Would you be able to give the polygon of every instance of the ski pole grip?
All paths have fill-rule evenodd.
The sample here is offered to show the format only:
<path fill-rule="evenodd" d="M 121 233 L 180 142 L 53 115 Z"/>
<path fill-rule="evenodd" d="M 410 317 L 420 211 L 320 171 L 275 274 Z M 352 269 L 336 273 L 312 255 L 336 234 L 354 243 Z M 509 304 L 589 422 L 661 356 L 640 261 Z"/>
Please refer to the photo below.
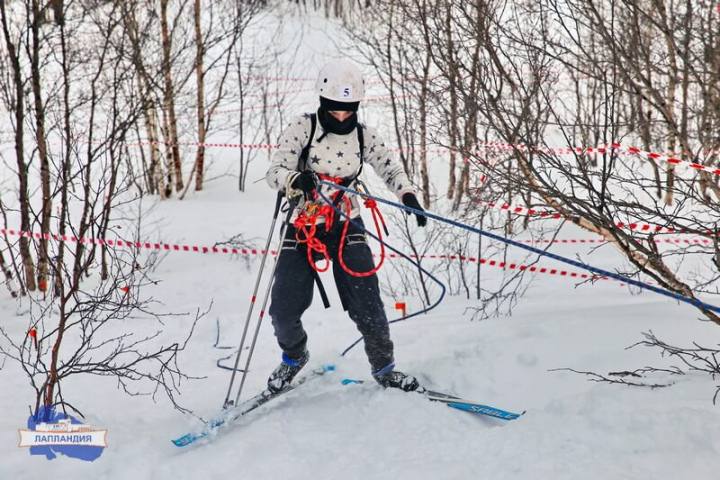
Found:
<path fill-rule="evenodd" d="M 296 196 L 287 199 L 287 215 L 285 220 L 285 224 L 290 224 L 290 221 L 294 212 L 296 208 L 299 203 L 300 199 L 298 196 Z"/>

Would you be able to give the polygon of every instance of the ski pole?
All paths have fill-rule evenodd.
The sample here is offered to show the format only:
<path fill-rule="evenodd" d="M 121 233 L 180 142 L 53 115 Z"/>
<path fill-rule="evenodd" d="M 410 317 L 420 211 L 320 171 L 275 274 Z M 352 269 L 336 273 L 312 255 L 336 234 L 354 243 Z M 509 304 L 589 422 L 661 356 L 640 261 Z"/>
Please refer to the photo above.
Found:
<path fill-rule="evenodd" d="M 246 338 L 251 317 L 254 307 L 261 279 L 268 254 L 270 245 L 282 202 L 284 192 L 280 191 L 278 193 L 270 229 L 266 242 L 264 252 L 261 259 L 260 268 L 256 280 L 247 316 L 235 361 L 226 397 L 222 408 L 227 408 L 236 374 L 241 354 Z"/>
<path fill-rule="evenodd" d="M 250 365 L 256 344 L 262 322 L 264 318 L 265 311 L 272 287 L 275 273 L 279 262 L 281 250 L 287 235 L 287 225 L 289 224 L 295 209 L 299 201 L 298 196 L 288 200 L 289 207 L 287 217 L 281 226 L 280 245 L 277 257 L 274 263 L 270 276 L 270 280 L 267 287 L 261 307 L 255 330 L 241 378 L 234 404 L 237 405 L 240 398 Z"/>

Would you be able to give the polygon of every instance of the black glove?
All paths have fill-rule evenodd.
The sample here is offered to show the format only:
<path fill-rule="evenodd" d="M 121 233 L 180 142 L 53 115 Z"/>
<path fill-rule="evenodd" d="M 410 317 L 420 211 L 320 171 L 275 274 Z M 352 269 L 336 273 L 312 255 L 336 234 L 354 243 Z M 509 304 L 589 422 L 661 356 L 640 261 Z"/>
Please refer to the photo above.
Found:
<path fill-rule="evenodd" d="M 413 193 L 407 193 L 402 196 L 402 201 L 405 206 L 415 209 L 415 210 L 424 211 L 424 210 Z M 427 217 L 419 214 L 415 214 L 418 226 L 423 227 L 427 224 Z"/>
<path fill-rule="evenodd" d="M 315 175 L 309 172 L 302 172 L 296 176 L 291 185 L 292 188 L 298 189 L 304 192 L 306 198 L 312 198 L 313 191 L 317 188 L 317 183 Z"/>

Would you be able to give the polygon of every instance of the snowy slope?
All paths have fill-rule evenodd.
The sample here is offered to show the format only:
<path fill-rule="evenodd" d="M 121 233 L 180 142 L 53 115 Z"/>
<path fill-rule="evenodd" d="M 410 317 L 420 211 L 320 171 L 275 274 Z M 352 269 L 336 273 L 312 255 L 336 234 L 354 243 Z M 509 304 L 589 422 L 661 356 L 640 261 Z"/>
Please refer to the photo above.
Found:
<path fill-rule="evenodd" d="M 110 378 L 71 379 L 63 388 L 87 416 L 87 422 L 108 429 L 109 448 L 92 464 L 62 457 L 49 461 L 17 447 L 17 429 L 23 427 L 33 395 L 21 370 L 8 361 L 0 372 L 0 480 L 52 478 L 143 479 L 476 479 L 715 479 L 720 465 L 720 441 L 716 434 L 717 407 L 711 405 L 717 382 L 701 374 L 670 378 L 657 374 L 651 381 L 675 383 L 672 387 L 652 390 L 593 383 L 569 371 L 549 371 L 565 368 L 601 373 L 672 364 L 655 350 L 639 348 L 625 350 L 649 331 L 673 344 L 689 345 L 694 339 L 710 346 L 720 343 L 719 327 L 697 320 L 697 310 L 653 293 L 632 294 L 614 281 L 576 287 L 571 279 L 539 274 L 511 317 L 472 322 L 465 310 L 476 302 L 457 297 L 447 299 L 433 313 L 393 325 L 398 367 L 417 375 L 427 386 L 527 415 L 510 423 L 461 412 L 395 391 L 383 391 L 372 384 L 341 386 L 342 377 L 370 379 L 368 364 L 360 346 L 342 359 L 338 354 L 358 336 L 352 323 L 342 311 L 329 277 L 326 281 L 333 307 L 325 312 L 318 299 L 305 316 L 312 357 L 310 367 L 334 362 L 339 369 L 242 419 L 209 440 L 180 450 L 169 441 L 200 425 L 198 420 L 173 410 L 165 398 L 127 397 Z M 180 361 L 187 373 L 204 378 L 183 383 L 180 403 L 206 418 L 219 410 L 225 395 L 229 374 L 214 365 L 230 351 L 214 348 L 217 321 L 221 327 L 221 345 L 235 346 L 239 340 L 259 262 L 256 257 L 236 258 L 219 254 L 169 253 L 154 275 L 162 282 L 144 292 L 176 313 L 210 309 Z M 165 242 L 209 246 L 240 232 L 255 239 L 266 236 L 275 195 L 261 180 L 266 163 L 254 162 L 247 193 L 237 193 L 234 179 L 225 177 L 209 182 L 205 192 L 156 205 L 148 220 L 148 235 Z M 281 357 L 268 322 L 262 328 L 244 398 L 259 391 Z M 619 267 L 617 254 L 607 247 L 592 251 L 587 246 L 556 245 L 550 251 L 607 268 Z M 13 334 L 22 336 L 28 320 L 4 292 L 0 296 L 0 322 Z M 304 39 L 314 66 L 324 62 L 319 46 L 326 31 L 312 27 Z M 232 168 L 236 160 L 232 151 L 213 151 L 214 166 L 220 173 Z M 181 337 L 191 323 L 188 317 L 179 317 L 168 322 L 165 329 Z M 588 236 L 570 226 L 563 230 L 563 238 Z M 502 270 L 483 266 L 483 278 L 497 277 Z M 542 267 L 568 268 L 551 261 L 542 261 Z M 393 300 L 386 298 L 389 316 L 394 317 Z M 406 299 L 416 309 L 418 299 Z"/>
<path fill-rule="evenodd" d="M 118 391 L 112 381 L 94 378 L 68 382 L 64 391 L 89 413 L 88 422 L 108 428 L 110 446 L 99 460 L 89 465 L 64 457 L 49 462 L 16 447 L 16 428 L 21 427 L 32 396 L 21 372 L 9 361 L 0 373 L 3 384 L 0 479 L 67 478 L 88 475 L 114 479 L 175 478 L 224 478 L 229 474 L 247 478 L 664 478 L 714 479 L 720 445 L 713 427 L 717 409 L 710 403 L 716 384 L 702 375 L 674 378 L 674 387 L 654 390 L 595 384 L 576 374 L 547 370 L 566 367 L 603 373 L 665 363 L 654 350 L 623 350 L 649 330 L 675 343 L 688 344 L 692 339 L 711 343 L 718 338 L 717 327 L 697 321 L 694 309 L 653 294 L 630 295 L 625 288 L 610 282 L 575 287 L 567 278 L 538 278 L 512 317 L 472 323 L 462 312 L 474 302 L 451 297 L 432 314 L 393 326 L 399 367 L 418 375 L 426 384 L 492 405 L 529 413 L 512 423 L 480 418 L 394 391 L 382 391 L 372 385 L 342 387 L 339 380 L 346 376 L 369 379 L 368 365 L 359 347 L 341 361 L 337 354 L 356 337 L 353 326 L 334 301 L 329 313 L 317 301 L 306 316 L 313 365 L 336 362 L 339 370 L 240 421 L 208 442 L 181 450 L 168 442 L 199 423 L 170 409 L 165 399 L 131 398 Z M 181 402 L 207 417 L 221 406 L 229 376 L 213 364 L 227 352 L 214 349 L 216 317 L 221 320 L 223 345 L 237 343 L 258 261 L 249 265 L 221 256 L 178 253 L 167 256 L 159 272 L 164 282 L 152 294 L 181 312 L 213 303 L 212 312 L 201 323 L 183 363 L 191 374 L 208 377 L 184 384 Z M 157 215 L 167 218 L 166 239 L 192 239 L 194 244 L 207 245 L 235 231 L 265 234 L 273 195 L 258 183 L 248 195 L 235 194 L 233 182 L 217 182 L 207 192 L 178 204 L 170 201 L 158 207 Z M 247 394 L 256 392 L 280 357 L 268 324 L 264 325 L 247 385 Z M 3 319 L 23 329 L 23 318 L 12 316 L 12 306 L 2 301 Z M 182 213 L 192 228 L 171 220 Z M 552 250 L 571 256 L 571 246 Z"/>

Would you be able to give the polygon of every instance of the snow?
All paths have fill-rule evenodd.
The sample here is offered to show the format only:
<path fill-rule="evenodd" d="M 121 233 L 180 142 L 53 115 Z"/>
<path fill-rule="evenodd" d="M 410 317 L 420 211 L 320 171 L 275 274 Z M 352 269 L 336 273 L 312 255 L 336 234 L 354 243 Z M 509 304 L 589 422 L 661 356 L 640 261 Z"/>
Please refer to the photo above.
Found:
<path fill-rule="evenodd" d="M 466 310 L 477 302 L 450 296 L 432 313 L 392 325 L 398 368 L 416 375 L 429 387 L 512 411 L 528 411 L 521 419 L 509 422 L 474 415 L 396 391 L 385 391 L 373 384 L 342 386 L 340 380 L 348 377 L 370 380 L 369 366 L 360 346 L 341 359 L 338 353 L 358 337 L 353 324 L 342 310 L 330 276 L 324 279 L 333 306 L 326 312 L 317 297 L 304 319 L 312 357 L 307 369 L 334 362 L 338 370 L 307 384 L 192 446 L 180 449 L 169 441 L 201 425 L 198 420 L 173 410 L 166 398 L 127 397 L 110 378 L 72 378 L 62 387 L 66 398 L 73 398 L 92 425 L 108 429 L 109 446 L 97 461 L 89 463 L 63 457 L 50 461 L 17 447 L 17 429 L 23 427 L 34 395 L 22 370 L 9 360 L 0 371 L 0 478 L 17 480 L 47 478 L 148 479 L 458 479 L 714 479 L 720 466 L 720 439 L 716 434 L 717 408 L 711 402 L 718 384 L 706 374 L 649 376 L 654 383 L 674 382 L 671 387 L 652 389 L 594 383 L 563 368 L 602 373 L 673 364 L 656 350 L 640 347 L 626 349 L 649 331 L 673 344 L 688 345 L 695 340 L 712 347 L 720 342 L 719 327 L 698 320 L 698 310 L 650 292 L 638 293 L 609 280 L 577 286 L 570 278 L 538 274 L 511 316 L 473 322 Z M 179 402 L 207 419 L 220 409 L 225 395 L 230 373 L 216 368 L 215 361 L 231 352 L 214 348 L 217 320 L 221 327 L 221 345 L 234 346 L 238 343 L 259 264 L 258 257 L 236 258 L 220 254 L 169 253 L 154 274 L 161 282 L 143 292 L 174 312 L 210 311 L 201 321 L 180 363 L 189 374 L 205 378 L 184 382 Z M 166 242 L 209 246 L 240 232 L 253 239 L 266 237 L 275 195 L 260 179 L 267 164 L 264 160 L 252 163 L 247 193 L 237 192 L 234 178 L 221 177 L 207 183 L 206 191 L 153 206 L 148 235 Z M 257 393 L 281 357 L 267 319 L 261 330 L 243 399 Z M 606 268 L 622 267 L 613 249 L 557 243 L 549 251 Z M 28 316 L 4 293 L 0 295 L 0 322 L 13 336 L 23 335 Z M 236 161 L 233 151 L 212 152 L 217 173 L 233 169 Z M 190 316 L 169 319 L 165 329 L 181 338 L 190 326 Z M 315 29 L 302 42 L 310 42 L 313 57 L 324 31 Z M 581 238 L 588 235 L 567 225 L 560 238 Z M 502 275 L 500 269 L 484 265 L 483 279 Z M 389 316 L 395 318 L 394 299 L 385 298 Z M 540 260 L 543 267 L 567 268 L 549 260 Z M 411 312 L 420 307 L 419 299 L 408 299 Z M 132 322 L 116 328 L 132 328 Z"/>
<path fill-rule="evenodd" d="M 713 478 L 720 442 L 714 434 L 712 396 L 715 385 L 702 375 L 682 378 L 671 388 L 653 390 L 593 384 L 574 374 L 547 370 L 566 367 L 606 372 L 660 362 L 654 351 L 622 349 L 639 339 L 639 332 L 651 329 L 660 336 L 676 339 L 713 338 L 715 326 L 695 321 L 692 309 L 654 295 L 631 296 L 615 285 L 571 289 L 563 278 L 544 287 L 534 288 L 512 317 L 471 323 L 461 312 L 467 303 L 455 299 L 444 303 L 436 314 L 397 324 L 393 330 L 399 364 L 434 388 L 449 390 L 494 406 L 529 412 L 514 423 L 478 417 L 396 391 L 384 391 L 372 385 L 342 387 L 339 380 L 347 376 L 368 379 L 366 360 L 359 349 L 340 361 L 335 353 L 353 337 L 350 322 L 334 307 L 329 321 L 322 322 L 323 311 L 316 305 L 306 317 L 313 359 L 310 366 L 336 361 L 339 370 L 307 385 L 220 431 L 212 440 L 179 450 L 168 441 L 198 424 L 169 409 L 166 402 L 126 397 L 108 381 L 93 379 L 84 387 L 94 393 L 81 401 L 91 423 L 108 428 L 110 446 L 99 460 L 89 465 L 62 457 L 50 462 L 15 447 L 15 430 L 23 420 L 29 392 L 21 374 L 10 364 L 3 371 L 2 478 L 73 478 L 84 473 L 105 478 L 217 478 L 240 474 L 247 478 L 569 478 Z M 213 366 L 218 353 L 210 347 L 215 322 L 207 322 L 199 333 L 190 363 L 209 378 L 184 386 L 191 391 L 182 400 L 209 415 L 220 406 L 229 376 Z M 249 377 L 248 392 L 255 392 L 279 357 L 266 327 Z M 230 280 L 216 265 L 187 270 L 182 276 L 204 278 L 208 296 L 223 298 L 223 288 L 211 278 Z M 78 395 L 82 386 L 69 384 L 65 395 Z M 238 300 L 225 302 L 230 308 L 245 309 Z M 214 304 L 221 317 L 222 302 Z"/>

